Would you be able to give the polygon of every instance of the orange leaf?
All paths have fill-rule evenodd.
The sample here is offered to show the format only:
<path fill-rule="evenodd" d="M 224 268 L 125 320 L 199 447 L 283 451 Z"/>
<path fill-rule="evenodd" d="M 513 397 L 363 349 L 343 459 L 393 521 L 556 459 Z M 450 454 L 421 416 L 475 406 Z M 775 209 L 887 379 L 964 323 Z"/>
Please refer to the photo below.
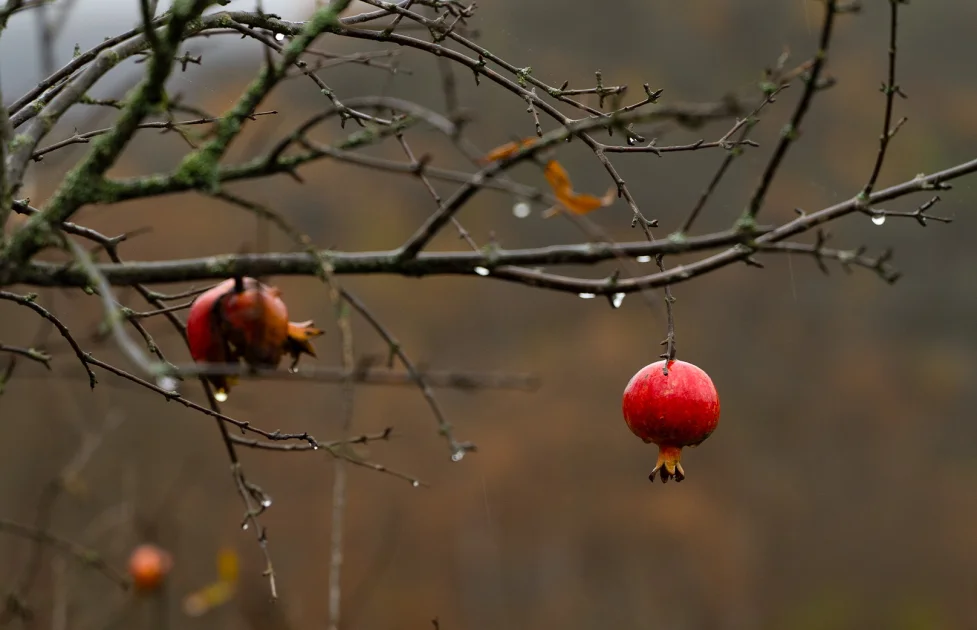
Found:
<path fill-rule="evenodd" d="M 522 148 L 533 144 L 537 138 L 527 138 L 518 141 L 510 142 L 495 148 L 485 155 L 483 159 L 484 162 L 491 162 L 500 160 L 510 156 Z"/>
<path fill-rule="evenodd" d="M 556 160 L 552 160 L 547 163 L 544 173 L 546 178 L 559 202 L 560 206 L 556 206 L 543 213 L 544 218 L 552 217 L 559 213 L 562 208 L 574 214 L 585 214 L 599 208 L 611 205 L 615 197 L 615 188 L 611 188 L 603 197 L 597 197 L 591 194 L 574 192 L 567 172 Z"/>
<path fill-rule="evenodd" d="M 586 214 L 596 209 L 608 206 L 613 202 L 614 196 L 614 190 L 612 189 L 602 197 L 597 197 L 593 195 L 584 193 L 572 193 L 564 196 L 558 195 L 558 199 L 567 210 L 575 214 Z"/>
<path fill-rule="evenodd" d="M 558 197 L 562 194 L 569 195 L 573 194 L 570 180 L 566 170 L 555 160 L 550 160 L 545 167 L 544 174 L 547 180 L 554 192 Z"/>

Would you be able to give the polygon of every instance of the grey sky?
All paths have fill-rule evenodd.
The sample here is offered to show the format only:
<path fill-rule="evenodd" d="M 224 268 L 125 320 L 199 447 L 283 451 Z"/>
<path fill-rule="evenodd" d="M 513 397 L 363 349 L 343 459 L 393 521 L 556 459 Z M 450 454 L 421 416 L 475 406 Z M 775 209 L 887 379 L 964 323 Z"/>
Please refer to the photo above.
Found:
<path fill-rule="evenodd" d="M 60 67 L 71 57 L 76 43 L 83 50 L 88 49 L 107 37 L 133 27 L 138 23 L 138 0 L 77 0 L 69 21 L 56 45 L 55 66 Z M 37 18 L 29 11 L 14 15 L 0 40 L 0 86 L 8 103 L 38 80 L 37 29 Z M 279 15 L 288 20 L 304 20 L 315 5 L 315 0 L 263 0 L 264 10 Z M 234 10 L 248 10 L 256 8 L 255 0 L 233 0 L 225 9 Z M 201 49 L 214 49 L 217 45 L 213 40 L 193 42 L 192 46 Z M 172 0 L 160 0 L 160 12 L 172 4 Z M 60 0 L 49 10 L 55 12 Z"/>

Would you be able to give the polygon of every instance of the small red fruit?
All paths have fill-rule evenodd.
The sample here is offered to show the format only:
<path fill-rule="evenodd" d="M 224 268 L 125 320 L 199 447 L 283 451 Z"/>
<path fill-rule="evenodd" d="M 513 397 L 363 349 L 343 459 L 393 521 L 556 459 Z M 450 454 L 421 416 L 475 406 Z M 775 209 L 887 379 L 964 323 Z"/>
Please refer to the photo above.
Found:
<path fill-rule="evenodd" d="M 191 355 L 196 362 L 236 364 L 241 359 L 253 367 L 277 367 L 285 353 L 293 357 L 293 368 L 303 353 L 315 357 L 315 350 L 310 340 L 322 334 L 321 330 L 314 328 L 311 321 L 299 323 L 289 322 L 287 309 L 279 289 L 259 282 L 253 278 L 246 277 L 226 280 L 197 297 L 191 306 L 187 321 L 187 335 Z M 207 375 L 207 379 L 214 385 L 219 398 L 224 398 L 236 378 L 223 375 Z"/>
<path fill-rule="evenodd" d="M 135 548 L 130 556 L 128 566 L 129 574 L 137 590 L 144 592 L 151 592 L 159 588 L 172 567 L 172 557 L 170 553 L 152 544 L 142 544 Z"/>
<path fill-rule="evenodd" d="M 666 361 L 659 361 L 646 366 L 634 375 L 626 387 L 623 398 L 623 413 L 629 429 L 647 443 L 655 443 L 659 448 L 658 460 L 649 478 L 652 482 L 659 472 L 663 483 L 674 477 L 677 482 L 684 480 L 685 474 L 680 462 L 681 448 L 698 446 L 715 430 L 719 420 L 720 405 L 717 391 L 710 377 L 698 367 L 686 362 L 674 360 L 668 363 L 667 375 L 664 369 Z"/>

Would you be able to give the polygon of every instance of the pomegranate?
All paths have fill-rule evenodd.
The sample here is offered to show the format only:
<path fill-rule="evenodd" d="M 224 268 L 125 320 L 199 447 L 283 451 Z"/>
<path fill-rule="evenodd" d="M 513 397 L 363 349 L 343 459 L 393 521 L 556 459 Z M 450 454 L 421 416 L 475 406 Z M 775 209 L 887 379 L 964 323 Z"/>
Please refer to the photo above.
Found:
<path fill-rule="evenodd" d="M 277 367 L 285 353 L 293 358 L 293 369 L 303 353 L 315 357 L 315 350 L 310 340 L 323 332 L 311 326 L 313 321 L 297 323 L 288 321 L 288 312 L 279 289 L 262 283 L 253 278 L 244 277 L 226 280 L 197 297 L 191 306 L 187 322 L 187 335 L 191 355 L 196 362 L 236 364 L 241 359 L 253 367 Z M 230 387 L 236 380 L 233 376 L 215 375 L 206 376 L 215 388 L 218 400 L 225 400 Z"/>
<path fill-rule="evenodd" d="M 130 556 L 128 564 L 128 572 L 137 590 L 144 592 L 149 592 L 157 590 L 171 569 L 173 564 L 171 554 L 155 545 L 146 543 L 140 545 L 134 549 Z"/>
<path fill-rule="evenodd" d="M 710 377 L 700 367 L 678 360 L 669 361 L 665 371 L 666 362 L 662 360 L 648 365 L 636 373 L 625 388 L 623 399 L 623 414 L 629 429 L 647 443 L 655 443 L 659 449 L 657 462 L 649 477 L 652 482 L 659 473 L 663 483 L 674 477 L 678 483 L 686 477 L 680 462 L 681 448 L 698 446 L 714 431 L 719 421 L 720 405 L 717 391 Z"/>

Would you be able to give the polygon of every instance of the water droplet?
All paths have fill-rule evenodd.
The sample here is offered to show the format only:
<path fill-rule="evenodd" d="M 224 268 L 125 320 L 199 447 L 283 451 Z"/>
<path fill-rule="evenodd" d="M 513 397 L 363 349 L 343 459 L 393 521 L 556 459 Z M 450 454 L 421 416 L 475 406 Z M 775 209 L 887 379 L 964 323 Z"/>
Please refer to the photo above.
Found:
<path fill-rule="evenodd" d="M 275 36 L 275 40 L 280 42 L 284 40 L 286 36 L 282 33 L 276 33 Z"/>
<path fill-rule="evenodd" d="M 464 449 L 460 449 L 451 454 L 451 460 L 454 462 L 458 462 L 464 458 L 465 454 Z"/>
<path fill-rule="evenodd" d="M 489 269 L 479 266 L 474 268 L 475 273 L 481 276 L 488 276 L 490 273 Z"/>
<path fill-rule="evenodd" d="M 637 144 L 638 140 L 634 137 L 630 135 L 627 139 L 627 143 L 629 146 L 633 146 Z"/>
<path fill-rule="evenodd" d="M 228 400 L 228 393 L 222 390 L 218 390 L 220 391 L 215 392 L 214 396 L 216 401 L 222 403 Z"/>
<path fill-rule="evenodd" d="M 415 480 L 413 481 L 412 482 L 412 487 L 416 488 L 420 486 L 420 482 L 416 480 Z"/>
<path fill-rule="evenodd" d="M 619 308 L 622 304 L 626 294 L 624 293 L 615 293 L 612 298 L 612 304 L 613 308 Z"/>
<path fill-rule="evenodd" d="M 313 451 L 314 450 L 319 450 L 319 448 L 318 444 L 316 444 L 312 446 Z"/>
<path fill-rule="evenodd" d="M 267 508 L 271 507 L 272 503 L 272 499 L 271 498 L 266 496 L 266 497 L 261 500 L 261 503 L 262 507 Z"/>
<path fill-rule="evenodd" d="M 876 225 L 883 225 L 886 220 L 886 216 L 883 214 L 872 215 L 872 222 Z"/>
<path fill-rule="evenodd" d="M 250 525 L 246 522 L 245 522 L 243 523 L 242 524 L 242 530 L 248 530 L 249 526 Z"/>
<path fill-rule="evenodd" d="M 637 256 L 635 260 L 639 263 L 648 263 L 652 261 L 652 257 L 647 255 L 643 255 L 641 256 Z"/>
<path fill-rule="evenodd" d="M 531 208 L 530 204 L 524 201 L 521 201 L 513 205 L 513 212 L 514 216 L 521 219 L 526 218 L 531 214 Z"/>
<path fill-rule="evenodd" d="M 291 374 L 296 374 L 300 371 L 299 370 L 298 366 L 290 366 L 287 371 Z"/>
<path fill-rule="evenodd" d="M 169 392 L 176 392 L 178 387 L 178 381 L 174 377 L 170 376 L 162 376 L 157 379 L 157 385 L 159 388 Z"/>
<path fill-rule="evenodd" d="M 579 292 L 578 297 L 582 299 L 592 299 L 596 297 L 596 294 L 592 293 L 580 293 Z"/>

